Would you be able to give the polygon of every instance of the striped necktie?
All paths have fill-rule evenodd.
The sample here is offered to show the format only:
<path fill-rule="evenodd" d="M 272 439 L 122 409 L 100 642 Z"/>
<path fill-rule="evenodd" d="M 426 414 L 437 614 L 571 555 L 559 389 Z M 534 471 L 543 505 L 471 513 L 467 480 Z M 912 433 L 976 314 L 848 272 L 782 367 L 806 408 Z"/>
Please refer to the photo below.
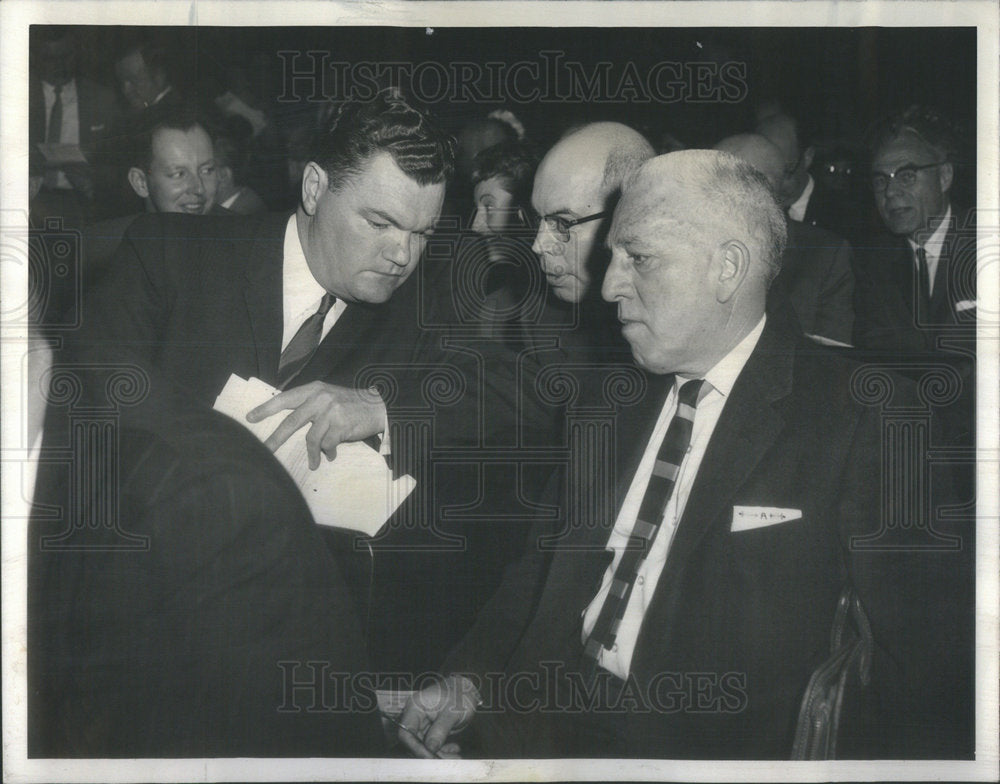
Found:
<path fill-rule="evenodd" d="M 327 293 L 323 296 L 318 310 L 303 323 L 280 355 L 278 370 L 278 388 L 284 390 L 304 367 L 312 357 L 319 345 L 325 318 L 336 300 L 332 294 Z"/>
<path fill-rule="evenodd" d="M 670 499 L 681 464 L 690 444 L 696 408 L 704 379 L 686 381 L 678 390 L 678 405 L 657 454 L 652 473 L 627 545 L 614 573 L 610 589 L 592 630 L 584 645 L 584 674 L 591 680 L 595 675 L 602 649 L 610 650 L 615 643 L 619 626 L 625 614 L 637 574 L 659 530 L 667 503 Z"/>

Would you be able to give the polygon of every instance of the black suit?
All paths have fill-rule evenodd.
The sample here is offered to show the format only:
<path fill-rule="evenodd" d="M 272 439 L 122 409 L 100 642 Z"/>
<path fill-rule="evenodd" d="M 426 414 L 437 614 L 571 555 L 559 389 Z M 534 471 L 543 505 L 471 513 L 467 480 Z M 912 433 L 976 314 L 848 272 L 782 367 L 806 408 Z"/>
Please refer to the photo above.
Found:
<path fill-rule="evenodd" d="M 100 206 L 106 198 L 113 174 L 104 157 L 115 134 L 120 132 L 121 115 L 113 90 L 84 77 L 76 77 L 76 84 L 79 130 L 79 147 L 89 163 L 85 166 L 73 169 L 68 175 L 72 190 L 44 189 L 32 204 L 32 220 L 35 225 L 43 226 L 45 217 L 61 217 L 74 228 Z M 32 145 L 46 141 L 47 119 L 42 81 L 34 77 L 29 84 L 29 139 Z"/>
<path fill-rule="evenodd" d="M 804 333 L 826 337 L 847 344 L 851 344 L 854 319 L 854 282 L 851 247 L 843 238 L 823 229 L 789 220 L 787 245 L 781 260 L 781 270 L 772 285 L 771 302 L 787 297 Z"/>
<path fill-rule="evenodd" d="M 44 461 L 40 468 L 29 542 L 28 622 L 29 756 L 51 757 L 375 756 L 385 746 L 370 685 L 351 678 L 368 669 L 360 626 L 336 563 L 327 553 L 300 492 L 270 453 L 241 427 L 220 414 L 170 398 L 159 384 L 142 404 L 122 407 L 116 421 L 118 478 L 98 451 L 88 451 L 71 466 Z M 305 662 L 320 662 L 324 676 L 342 673 L 338 692 L 291 688 L 313 677 Z M 80 434 L 64 430 L 63 409 L 52 408 L 47 424 L 47 447 L 69 443 Z M 77 496 L 70 477 L 83 477 L 84 491 Z M 117 510 L 118 529 L 109 528 L 107 515 Z"/>
<path fill-rule="evenodd" d="M 620 703 L 618 713 L 567 710 L 581 663 L 581 613 L 593 599 L 612 555 L 603 549 L 665 396 L 667 378 L 652 379 L 645 400 L 621 411 L 609 465 L 618 467 L 617 486 L 608 517 L 596 528 L 571 527 L 553 552 L 535 546 L 510 572 L 477 625 L 446 663 L 446 672 L 520 674 L 517 695 L 482 687 L 488 706 L 474 721 L 485 756 L 608 756 L 670 758 L 788 758 L 801 699 L 812 670 L 827 656 L 834 608 L 845 582 L 853 584 L 870 619 L 876 646 L 871 685 L 845 711 L 840 749 L 842 756 L 950 756 L 970 753 L 972 697 L 972 531 L 962 530 L 963 550 L 930 553 L 861 549 L 850 538 L 880 531 L 880 410 L 857 403 L 850 380 L 857 366 L 792 338 L 769 323 L 726 403 L 696 477 L 635 648 L 630 683 L 646 700 Z M 800 510 L 802 518 L 745 531 L 730 531 L 736 505 Z M 913 400 L 913 390 L 900 378 L 889 381 L 895 404 Z M 902 532 L 921 540 L 925 532 L 917 526 Z"/>
<path fill-rule="evenodd" d="M 498 582 L 504 565 L 522 553 L 529 512 L 506 517 L 496 512 L 498 502 L 508 511 L 516 491 L 518 454 L 496 457 L 496 451 L 511 446 L 515 414 L 531 434 L 554 423 L 538 423 L 519 401 L 511 350 L 498 340 L 485 339 L 442 315 L 451 291 L 437 276 L 449 274 L 450 254 L 426 259 L 385 305 L 350 304 L 295 381 L 381 388 L 389 415 L 394 470 L 413 474 L 419 485 L 375 541 L 327 534 L 368 620 L 368 638 L 376 668 L 422 672 L 437 666 L 446 652 L 460 639 Z M 231 373 L 275 384 L 282 336 L 282 258 L 287 215 L 214 219 L 199 216 L 153 215 L 135 219 L 100 286 L 85 293 L 85 323 L 74 345 L 80 361 L 133 363 L 156 373 L 206 405 L 211 405 Z"/>
<path fill-rule="evenodd" d="M 855 250 L 855 308 L 856 312 L 855 343 L 859 348 L 896 352 L 934 352 L 945 348 L 937 342 L 942 337 L 966 342 L 974 337 L 976 313 L 975 307 L 958 310 L 959 303 L 974 304 L 976 297 L 975 223 L 973 215 L 953 208 L 953 221 L 947 231 L 935 275 L 930 306 L 918 306 L 919 281 L 912 249 L 905 239 L 884 234 L 871 238 Z"/>

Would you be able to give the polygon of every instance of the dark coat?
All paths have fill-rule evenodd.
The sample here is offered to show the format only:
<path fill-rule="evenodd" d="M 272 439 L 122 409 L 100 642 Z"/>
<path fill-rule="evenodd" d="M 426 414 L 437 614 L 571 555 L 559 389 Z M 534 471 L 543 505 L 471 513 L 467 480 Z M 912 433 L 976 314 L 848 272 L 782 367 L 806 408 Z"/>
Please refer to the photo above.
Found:
<path fill-rule="evenodd" d="M 321 676 L 362 673 L 369 669 L 359 622 L 338 567 L 325 548 L 303 498 L 283 468 L 255 438 L 223 415 L 184 402 L 176 404 L 158 386 L 140 406 L 124 406 L 116 422 L 117 452 L 76 451 L 75 465 L 42 460 L 29 539 L 28 627 L 29 755 L 47 757 L 144 757 L 367 756 L 381 753 L 384 741 L 370 685 L 343 677 L 339 692 L 291 688 L 292 682 L 308 682 L 314 677 L 306 662 L 317 662 Z M 49 447 L 81 433 L 52 432 L 60 418 L 49 412 Z M 76 495 L 70 477 L 81 478 L 88 491 Z M 117 514 L 118 530 L 105 526 L 107 513 Z"/>
<path fill-rule="evenodd" d="M 940 350 L 939 338 L 955 338 L 967 342 L 974 338 L 976 314 L 976 234 L 973 214 L 953 208 L 953 222 L 948 230 L 936 270 L 930 308 L 916 307 L 919 282 L 911 248 L 905 239 L 882 233 L 856 247 L 855 260 L 855 345 L 864 349 L 892 352 L 932 352 Z"/>
<path fill-rule="evenodd" d="M 455 320 L 438 301 L 453 299 L 447 276 L 454 249 L 440 237 L 417 269 L 384 305 L 350 304 L 297 378 L 297 384 L 317 380 L 344 386 L 379 386 L 389 414 L 393 470 L 414 475 L 419 485 L 378 537 L 370 541 L 326 533 L 368 622 L 368 641 L 377 668 L 423 672 L 436 666 L 467 629 L 499 581 L 504 566 L 522 553 L 531 507 L 511 513 L 519 482 L 516 422 L 533 435 L 555 424 L 528 411 L 517 383 L 517 357 L 502 341 L 482 338 L 475 327 Z M 203 405 L 211 405 L 231 373 L 275 383 L 282 335 L 282 264 L 286 215 L 217 218 L 176 215 L 141 216 L 132 223 L 102 283 L 85 294 L 85 322 L 72 347 L 80 361 L 133 363 L 183 390 Z"/>
<path fill-rule="evenodd" d="M 787 245 L 781 261 L 781 271 L 772 285 L 772 299 L 780 294 L 787 297 L 804 333 L 828 338 L 847 344 L 851 344 L 854 319 L 854 282 L 851 247 L 843 238 L 823 229 L 789 220 Z"/>
<path fill-rule="evenodd" d="M 972 532 L 964 529 L 961 549 L 948 551 L 865 548 L 856 538 L 881 532 L 881 411 L 859 403 L 851 379 L 858 366 L 780 332 L 770 321 L 727 401 L 697 475 L 637 641 L 629 684 L 640 697 L 614 712 L 588 710 L 573 682 L 581 662 L 581 615 L 595 595 L 611 555 L 603 547 L 661 407 L 669 378 L 650 379 L 649 392 L 638 405 L 622 409 L 607 462 L 615 477 L 614 497 L 594 501 L 609 512 L 597 527 L 582 527 L 561 512 L 565 532 L 548 551 L 537 545 L 512 569 L 477 625 L 445 664 L 448 672 L 518 674 L 517 693 L 484 686 L 484 698 L 499 710 L 484 708 L 474 722 L 484 756 L 611 756 L 647 758 L 789 758 L 802 695 L 812 672 L 829 653 L 833 609 L 845 584 L 853 584 L 870 619 L 876 647 L 871 686 L 846 710 L 839 750 L 843 756 L 959 756 L 971 749 L 972 673 Z M 800 510 L 802 518 L 745 531 L 730 531 L 737 505 Z M 914 402 L 914 390 L 900 378 L 892 377 L 893 404 Z M 914 524 L 903 529 L 904 541 L 926 541 L 926 529 Z M 868 544 L 888 541 L 883 534 Z"/>

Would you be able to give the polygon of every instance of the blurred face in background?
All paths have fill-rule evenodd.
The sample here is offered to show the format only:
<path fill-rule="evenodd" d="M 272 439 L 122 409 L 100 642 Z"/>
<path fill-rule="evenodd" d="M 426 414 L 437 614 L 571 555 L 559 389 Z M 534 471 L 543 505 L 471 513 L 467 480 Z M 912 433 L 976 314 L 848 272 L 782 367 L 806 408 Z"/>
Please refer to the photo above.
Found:
<path fill-rule="evenodd" d="M 152 104 L 160 94 L 167 86 L 166 75 L 160 70 L 154 70 L 149 68 L 139 51 L 133 51 L 118 60 L 115 65 L 115 71 L 123 94 L 133 109 L 140 110 Z"/>
<path fill-rule="evenodd" d="M 481 235 L 499 235 L 516 226 L 521 225 L 520 210 L 515 203 L 513 195 L 507 190 L 503 181 L 496 176 L 475 184 L 473 193 L 475 212 L 472 224 L 472 230 Z"/>
<path fill-rule="evenodd" d="M 69 82 L 75 76 L 77 54 L 75 41 L 69 35 L 56 40 L 42 42 L 36 47 L 35 66 L 39 78 L 43 81 L 54 86 L 60 86 Z"/>

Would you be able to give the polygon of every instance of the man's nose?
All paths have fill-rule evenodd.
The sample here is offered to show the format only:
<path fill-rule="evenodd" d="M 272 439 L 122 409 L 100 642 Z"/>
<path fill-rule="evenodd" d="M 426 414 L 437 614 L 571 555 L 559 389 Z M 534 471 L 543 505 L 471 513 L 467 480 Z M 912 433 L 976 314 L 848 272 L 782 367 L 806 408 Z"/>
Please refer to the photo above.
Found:
<path fill-rule="evenodd" d="M 484 234 L 489 233 L 489 228 L 487 223 L 485 210 L 481 208 L 477 208 L 474 215 L 471 227 L 473 231 L 479 234 Z"/>
<path fill-rule="evenodd" d="M 627 278 L 623 272 L 621 263 L 616 261 L 613 255 L 612 259 L 606 271 L 602 285 L 601 292 L 603 299 L 609 302 L 615 301 L 624 297 L 628 287 Z"/>
<path fill-rule="evenodd" d="M 558 242 L 543 220 L 539 225 L 532 247 L 533 252 L 540 256 L 544 254 L 555 256 L 559 256 L 564 255 L 563 244 Z"/>
<path fill-rule="evenodd" d="M 196 174 L 190 178 L 189 188 L 190 192 L 199 195 L 203 195 L 206 191 L 202 176 L 200 174 Z"/>
<path fill-rule="evenodd" d="M 899 195 L 901 193 L 905 190 L 900 182 L 900 178 L 895 176 L 888 179 L 884 193 L 886 197 Z"/>
<path fill-rule="evenodd" d="M 415 240 L 409 233 L 401 233 L 387 245 L 383 256 L 397 266 L 402 267 L 408 266 L 411 256 L 411 245 Z"/>

